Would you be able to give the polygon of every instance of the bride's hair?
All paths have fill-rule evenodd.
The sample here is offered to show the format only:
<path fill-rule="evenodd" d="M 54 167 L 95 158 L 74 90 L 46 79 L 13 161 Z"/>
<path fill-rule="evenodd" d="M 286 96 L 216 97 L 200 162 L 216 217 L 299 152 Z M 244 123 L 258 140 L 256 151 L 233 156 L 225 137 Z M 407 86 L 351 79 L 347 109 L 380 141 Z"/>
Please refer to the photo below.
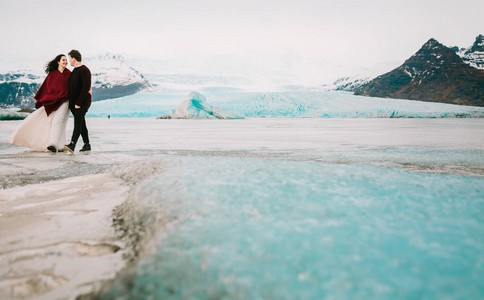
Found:
<path fill-rule="evenodd" d="M 66 56 L 63 54 L 58 54 L 53 60 L 48 62 L 45 67 L 45 72 L 48 74 L 53 71 L 58 69 L 59 63 L 59 62 L 63 56 Z"/>

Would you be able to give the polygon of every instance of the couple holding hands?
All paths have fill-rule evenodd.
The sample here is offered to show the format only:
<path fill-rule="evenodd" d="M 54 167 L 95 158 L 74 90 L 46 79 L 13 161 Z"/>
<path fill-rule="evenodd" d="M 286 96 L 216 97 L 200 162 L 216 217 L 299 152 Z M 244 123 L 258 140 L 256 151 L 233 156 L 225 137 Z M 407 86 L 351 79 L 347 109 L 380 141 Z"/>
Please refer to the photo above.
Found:
<path fill-rule="evenodd" d="M 48 75 L 34 97 L 36 101 L 35 106 L 37 110 L 27 117 L 15 131 L 9 140 L 10 143 L 40 151 L 47 151 L 56 152 L 66 150 L 73 153 L 80 135 L 85 143 L 80 152 L 86 152 L 91 150 L 85 116 L 91 104 L 91 72 L 82 62 L 82 57 L 79 51 L 71 50 L 68 54 L 70 65 L 75 68 L 71 71 L 67 68 L 67 57 L 61 54 L 47 64 L 45 70 Z M 66 126 L 70 110 L 74 117 L 74 127 L 70 143 L 66 145 Z"/>

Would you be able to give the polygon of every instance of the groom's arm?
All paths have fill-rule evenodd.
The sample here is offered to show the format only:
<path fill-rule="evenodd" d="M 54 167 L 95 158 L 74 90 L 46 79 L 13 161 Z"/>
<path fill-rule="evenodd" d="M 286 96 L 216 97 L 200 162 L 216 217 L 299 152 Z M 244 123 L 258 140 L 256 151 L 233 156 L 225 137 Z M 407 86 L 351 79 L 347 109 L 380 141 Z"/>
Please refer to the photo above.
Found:
<path fill-rule="evenodd" d="M 79 75 L 80 84 L 82 84 L 82 88 L 78 97 L 75 103 L 75 108 L 80 108 L 88 95 L 90 96 L 89 92 L 91 88 L 91 74 L 89 70 L 90 69 L 84 69 Z"/>

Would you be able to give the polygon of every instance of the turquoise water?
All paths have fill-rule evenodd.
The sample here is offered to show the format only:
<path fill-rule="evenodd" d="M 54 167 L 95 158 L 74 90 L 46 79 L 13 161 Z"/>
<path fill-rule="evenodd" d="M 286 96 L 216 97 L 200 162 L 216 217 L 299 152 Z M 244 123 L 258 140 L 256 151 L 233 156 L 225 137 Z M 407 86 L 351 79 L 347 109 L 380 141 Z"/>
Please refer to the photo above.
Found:
<path fill-rule="evenodd" d="M 163 172 L 143 183 L 137 190 L 136 198 L 155 202 L 165 214 L 164 219 L 171 220 L 169 228 L 158 235 L 156 252 L 142 259 L 131 275 L 119 280 L 103 298 L 151 299 L 483 299 L 484 292 L 484 178 L 422 173 L 360 165 L 347 165 L 248 158 L 214 157 L 185 157 L 171 161 Z"/>

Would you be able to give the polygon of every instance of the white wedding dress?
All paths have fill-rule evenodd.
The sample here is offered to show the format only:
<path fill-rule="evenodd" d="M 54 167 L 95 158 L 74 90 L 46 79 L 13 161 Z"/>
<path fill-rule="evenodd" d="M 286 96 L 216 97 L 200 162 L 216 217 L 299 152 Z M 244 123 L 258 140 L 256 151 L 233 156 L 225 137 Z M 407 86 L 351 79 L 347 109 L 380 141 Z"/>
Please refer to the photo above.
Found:
<path fill-rule="evenodd" d="M 47 147 L 52 145 L 59 150 L 63 149 L 63 148 L 66 143 L 66 125 L 69 114 L 68 101 L 65 101 L 59 108 L 48 116 L 47 115 L 44 107 L 39 108 L 27 117 L 20 125 L 12 135 L 9 140 L 10 143 L 30 148 L 36 151 L 48 151 Z"/>

